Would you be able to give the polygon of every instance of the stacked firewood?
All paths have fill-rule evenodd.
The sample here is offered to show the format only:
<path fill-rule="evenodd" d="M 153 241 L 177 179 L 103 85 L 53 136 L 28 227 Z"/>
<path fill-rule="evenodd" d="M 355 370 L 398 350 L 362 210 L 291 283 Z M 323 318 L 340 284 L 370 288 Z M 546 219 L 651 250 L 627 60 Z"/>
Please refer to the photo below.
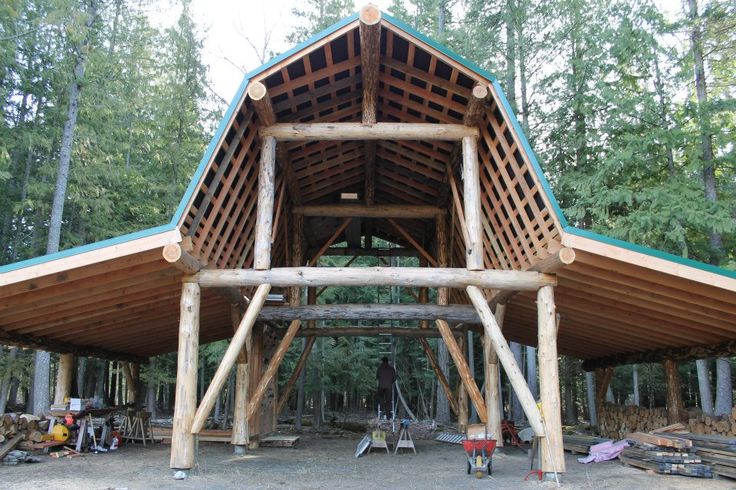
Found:
<path fill-rule="evenodd" d="M 41 442 L 48 429 L 49 421 L 40 417 L 31 414 L 9 413 L 5 413 L 0 421 L 0 443 L 10 440 L 21 434 L 20 440 L 24 441 Z"/>
<path fill-rule="evenodd" d="M 634 432 L 646 432 L 667 425 L 667 413 L 665 408 L 657 408 L 649 409 L 644 407 L 634 406 L 621 406 L 613 404 L 604 404 L 598 415 L 599 430 L 600 436 L 618 440 L 623 439 L 628 434 Z"/>
<path fill-rule="evenodd" d="M 617 440 L 625 437 L 630 432 L 647 432 L 668 425 L 666 408 L 655 408 L 651 409 L 637 406 L 621 406 L 613 404 L 606 404 L 600 409 L 599 420 L 599 432 L 601 436 Z M 736 408 L 729 416 L 717 417 L 691 412 L 689 418 L 685 424 L 688 431 L 694 434 L 736 436 Z"/>
<path fill-rule="evenodd" d="M 701 414 L 691 417 L 688 421 L 687 425 L 688 429 L 691 433 L 709 435 L 736 436 L 736 408 L 727 416 L 718 417 Z"/>

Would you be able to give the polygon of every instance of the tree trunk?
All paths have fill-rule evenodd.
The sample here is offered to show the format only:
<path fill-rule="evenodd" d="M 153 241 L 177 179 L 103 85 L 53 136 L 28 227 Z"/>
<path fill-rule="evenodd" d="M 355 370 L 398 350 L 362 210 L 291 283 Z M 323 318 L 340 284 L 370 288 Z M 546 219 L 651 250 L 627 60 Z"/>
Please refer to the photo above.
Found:
<path fill-rule="evenodd" d="M 437 380 L 436 397 L 436 421 L 442 424 L 448 424 L 450 421 L 450 416 L 449 403 L 443 390 L 443 389 Z M 449 379 L 449 353 L 446 344 L 440 339 L 438 342 L 438 364 L 446 379 Z"/>
<path fill-rule="evenodd" d="M 710 376 L 707 359 L 698 359 L 696 362 L 701 409 L 705 415 L 714 415 L 714 409 L 711 386 Z"/>
<path fill-rule="evenodd" d="M 306 368 L 303 368 L 300 373 L 298 380 L 297 397 L 297 402 L 295 420 L 295 431 L 302 431 L 302 419 L 304 407 L 304 394 L 306 374 Z M 302 338 L 302 353 L 306 346 L 307 340 L 306 338 Z"/>
<path fill-rule="evenodd" d="M 85 390 L 87 358 L 85 357 L 77 357 L 77 363 L 76 382 L 77 388 L 76 393 L 79 398 L 85 398 Z"/>
<path fill-rule="evenodd" d="M 155 358 L 151 357 L 149 360 L 149 365 L 147 385 L 147 409 L 151 414 L 151 418 L 157 418 L 158 414 L 156 399 L 156 383 L 154 380 L 153 372 L 156 368 L 155 364 Z"/>
<path fill-rule="evenodd" d="M 537 375 L 537 357 L 536 348 L 528 346 L 526 348 L 526 364 L 527 368 L 526 375 L 527 382 L 530 390 L 535 399 L 538 399 L 539 395 Z"/>
<path fill-rule="evenodd" d="M 0 414 L 6 413 L 6 409 L 8 402 L 8 397 L 10 389 L 11 381 L 13 377 L 13 365 L 17 356 L 18 348 L 12 346 L 6 355 L 6 370 L 0 384 Z"/>
<path fill-rule="evenodd" d="M 639 380 L 638 371 L 638 365 L 634 364 L 632 367 L 632 373 L 633 395 L 633 404 L 636 406 L 640 406 Z"/>
<path fill-rule="evenodd" d="M 506 32 L 506 94 L 512 109 L 516 110 L 516 55 L 516 34 L 514 18 L 515 18 L 515 0 L 506 0 L 506 20 L 505 24 Z"/>
<path fill-rule="evenodd" d="M 733 407 L 733 394 L 730 359 L 726 358 L 719 358 L 716 360 L 717 386 L 715 412 L 716 416 L 726 415 L 730 415 Z"/>
<path fill-rule="evenodd" d="M 568 425 L 574 425 L 577 421 L 575 406 L 575 399 L 573 389 L 573 376 L 574 372 L 572 360 L 570 357 L 564 356 L 564 389 L 565 397 L 564 401 L 565 405 L 565 423 Z"/>
<path fill-rule="evenodd" d="M 511 415 L 514 422 L 519 423 L 524 421 L 524 413 L 520 402 L 514 390 L 510 388 L 511 398 Z M 510 342 L 509 345 L 518 366 L 522 366 L 522 345 L 515 342 Z"/>
<path fill-rule="evenodd" d="M 593 372 L 586 372 L 585 375 L 586 382 L 587 400 L 588 412 L 590 425 L 594 426 L 598 425 L 596 404 L 595 395 L 595 385 L 594 376 Z"/>
<path fill-rule="evenodd" d="M 33 398 L 32 413 L 39 416 L 49 409 L 50 403 L 49 399 L 50 363 L 50 353 L 43 351 L 36 351 L 34 361 L 33 394 Z"/>

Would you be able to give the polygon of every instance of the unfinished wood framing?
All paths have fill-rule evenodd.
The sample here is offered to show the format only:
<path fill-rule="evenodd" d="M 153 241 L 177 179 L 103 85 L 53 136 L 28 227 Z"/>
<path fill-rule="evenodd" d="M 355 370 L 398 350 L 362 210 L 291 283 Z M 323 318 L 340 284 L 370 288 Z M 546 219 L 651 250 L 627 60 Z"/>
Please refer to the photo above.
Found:
<path fill-rule="evenodd" d="M 194 274 L 202 268 L 202 265 L 199 260 L 194 257 L 182 248 L 181 244 L 169 244 L 164 247 L 162 252 L 164 259 L 185 274 Z"/>
<path fill-rule="evenodd" d="M 436 217 L 441 211 L 439 207 L 428 205 L 403 205 L 381 204 L 364 205 L 360 204 L 339 204 L 335 205 L 305 205 L 293 207 L 292 213 L 310 217 L 317 217 L 390 218 L 413 219 L 424 219 Z"/>
<path fill-rule="evenodd" d="M 239 455 L 244 454 L 249 439 L 248 432 L 248 423 L 246 414 L 249 384 L 248 373 L 248 340 L 240 351 L 237 358 L 235 388 L 235 396 L 233 414 L 233 422 L 231 440 L 231 444 L 235 446 L 234 452 Z M 234 333 L 236 332 L 241 320 L 241 311 L 239 305 L 235 304 L 231 306 L 231 321 Z"/>
<path fill-rule="evenodd" d="M 203 287 L 234 287 L 255 286 L 266 283 L 277 287 L 304 286 L 350 286 L 354 287 L 375 286 L 432 287 L 463 288 L 467 286 L 474 286 L 491 289 L 535 290 L 544 285 L 557 285 L 555 276 L 534 272 L 503 270 L 481 270 L 475 271 L 452 268 L 440 268 L 426 269 L 407 267 L 372 267 L 350 268 L 333 267 L 325 268 L 305 267 L 293 268 L 275 268 L 268 270 L 202 270 L 193 277 Z"/>
<path fill-rule="evenodd" d="M 349 326 L 346 327 L 341 326 L 337 327 L 302 328 L 297 334 L 297 337 L 329 337 L 370 336 L 391 335 L 397 337 L 417 338 L 422 341 L 428 338 L 440 338 L 441 334 L 439 330 L 435 328 L 391 327 Z M 463 332 L 453 329 L 453 335 L 460 337 Z M 428 358 L 434 355 L 433 351 L 431 354 L 427 354 Z"/>
<path fill-rule="evenodd" d="M 363 88 L 362 107 L 362 124 L 375 124 L 377 120 L 377 109 L 379 80 L 381 21 L 381 12 L 376 6 L 368 4 L 362 7 L 359 14 L 360 24 L 359 30 L 360 36 L 361 60 L 361 79 Z"/>
<path fill-rule="evenodd" d="M 71 390 L 74 367 L 74 355 L 67 353 L 59 355 L 59 360 L 54 397 L 54 404 L 64 403 L 65 398 L 71 397 Z"/>
<path fill-rule="evenodd" d="M 557 343 L 558 326 L 554 296 L 554 290 L 552 286 L 546 286 L 539 289 L 537 296 L 538 322 L 538 344 L 537 348 L 540 396 L 545 432 L 545 440 L 541 441 L 540 451 L 541 457 L 541 470 L 546 473 L 560 473 L 565 472 L 565 463 L 563 445 L 559 375 Z"/>
<path fill-rule="evenodd" d="M 479 288 L 470 285 L 466 291 L 479 316 L 484 328 L 485 335 L 490 339 L 494 349 L 508 377 L 526 415 L 527 419 L 535 434 L 540 437 L 545 435 L 544 427 L 540 413 L 535 400 L 529 389 L 523 374 L 518 366 L 505 338 L 493 315 L 490 310 L 483 294 Z"/>
<path fill-rule="evenodd" d="M 471 136 L 462 138 L 464 199 L 464 209 L 467 234 L 466 253 L 466 262 L 468 270 L 484 270 L 483 252 L 481 198 L 480 189 L 480 179 L 477 146 L 477 139 Z"/>
<path fill-rule="evenodd" d="M 470 323 L 479 323 L 478 317 L 473 307 L 468 305 L 449 305 L 445 306 L 413 304 L 322 304 L 320 305 L 304 305 L 296 307 L 286 306 L 268 306 L 263 308 L 258 318 L 263 321 L 288 321 L 294 318 L 305 320 L 425 320 L 433 321 L 440 318 L 453 322 Z"/>
<path fill-rule="evenodd" d="M 485 376 L 485 399 L 487 414 L 486 430 L 493 438 L 497 440 L 497 445 L 503 446 L 503 441 L 501 425 L 503 417 L 501 406 L 500 373 L 498 359 L 489 336 L 483 335 L 484 374 Z M 497 305 L 494 313 L 494 317 L 501 330 L 503 328 L 505 312 L 505 305 Z"/>
<path fill-rule="evenodd" d="M 458 432 L 466 432 L 469 418 L 468 401 L 468 396 L 465 388 L 465 384 L 461 378 L 458 382 L 457 393 L 457 402 L 458 406 L 457 419 L 457 428 Z M 463 354 L 464 362 L 467 363 L 467 360 L 464 354 L 466 350 L 466 335 L 461 335 L 457 340 L 458 347 Z"/>
<path fill-rule="evenodd" d="M 273 137 L 263 137 L 258 182 L 258 194 L 257 217 L 255 235 L 255 253 L 254 268 L 260 270 L 270 268 L 271 264 L 273 211 L 274 205 L 274 187 L 275 175 L 276 141 Z"/>
<path fill-rule="evenodd" d="M 231 340 L 229 345 L 197 410 L 191 426 L 191 431 L 194 435 L 201 430 L 215 403 L 216 399 L 228 377 L 230 372 L 240 353 L 271 288 L 271 284 L 261 284 L 253 296 L 252 300 Z"/>
<path fill-rule="evenodd" d="M 198 355 L 200 324 L 200 287 L 195 283 L 184 283 L 182 287 L 180 311 L 179 344 L 177 359 L 177 371 L 171 448 L 170 467 L 174 469 L 188 470 L 194 467 L 195 454 L 194 449 L 194 435 L 191 430 L 192 424 L 197 406 L 197 389 Z"/>
<path fill-rule="evenodd" d="M 360 123 L 317 123 L 295 124 L 275 124 L 260 130 L 260 135 L 265 138 L 272 137 L 280 141 L 312 141 L 327 140 L 331 141 L 354 140 L 429 140 L 452 141 L 459 140 L 466 137 L 478 138 L 478 129 L 456 124 L 395 123 L 379 123 L 367 125 Z"/>

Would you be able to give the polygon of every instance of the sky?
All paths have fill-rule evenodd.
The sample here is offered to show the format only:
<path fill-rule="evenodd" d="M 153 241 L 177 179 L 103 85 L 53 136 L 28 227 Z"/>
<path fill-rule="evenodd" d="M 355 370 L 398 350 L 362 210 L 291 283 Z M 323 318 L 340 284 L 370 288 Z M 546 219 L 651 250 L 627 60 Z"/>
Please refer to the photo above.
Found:
<path fill-rule="evenodd" d="M 261 51 L 265 43 L 266 34 L 270 34 L 268 48 L 271 52 L 280 53 L 292 47 L 286 40 L 291 28 L 298 22 L 291 12 L 294 7 L 304 3 L 298 0 L 192 0 L 191 7 L 194 19 L 199 25 L 204 39 L 203 62 L 210 67 L 209 76 L 212 89 L 225 103 L 229 103 L 246 73 L 262 65 L 255 47 Z M 162 26 L 170 25 L 175 22 L 179 12 L 178 2 L 174 0 L 164 0 L 150 8 L 149 16 L 153 23 Z M 681 0 L 654 0 L 660 10 L 672 17 L 676 16 L 681 8 Z M 383 11 L 388 11 L 391 0 L 370 0 Z M 369 1 L 359 0 L 355 2 L 355 12 Z"/>

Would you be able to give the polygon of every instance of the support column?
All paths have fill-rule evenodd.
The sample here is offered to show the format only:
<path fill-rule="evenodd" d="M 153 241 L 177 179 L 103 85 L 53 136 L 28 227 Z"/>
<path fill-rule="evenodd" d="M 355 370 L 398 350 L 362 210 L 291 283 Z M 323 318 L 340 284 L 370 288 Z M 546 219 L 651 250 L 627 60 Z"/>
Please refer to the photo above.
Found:
<path fill-rule="evenodd" d="M 274 202 L 275 161 L 276 153 L 276 141 L 274 137 L 266 136 L 263 140 L 261 150 L 258 183 L 258 195 L 254 253 L 254 269 L 261 270 L 269 269 L 271 260 L 273 214 Z"/>
<path fill-rule="evenodd" d="M 200 304 L 200 286 L 195 283 L 183 283 L 182 288 L 178 346 L 177 371 L 170 465 L 171 469 L 188 470 L 194 466 L 194 435 L 191 431 L 192 424 L 197 406 L 197 386 Z"/>
<path fill-rule="evenodd" d="M 251 348 L 249 354 L 249 391 L 248 396 L 251 400 L 262 375 L 264 356 L 264 327 L 262 323 L 257 323 L 253 328 L 251 339 Z M 249 436 L 249 449 L 257 449 L 259 445 L 261 433 L 261 411 L 257 410 L 253 416 L 248 420 Z"/>
<path fill-rule="evenodd" d="M 538 357 L 540 385 L 541 409 L 545 427 L 546 436 L 540 440 L 541 448 L 541 468 L 543 472 L 548 473 L 556 472 L 561 473 L 565 472 L 565 466 L 562 431 L 560 390 L 559 383 L 559 372 L 557 349 L 557 335 L 558 327 L 556 317 L 556 309 L 554 299 L 554 290 L 552 286 L 544 286 L 539 289 L 537 296 L 538 322 Z"/>
<path fill-rule="evenodd" d="M 249 339 L 247 339 L 246 344 L 241 350 L 237 357 L 233 422 L 231 443 L 234 447 L 234 453 L 238 455 L 245 454 L 249 438 L 246 412 L 248 397 L 248 358 L 247 353 L 248 349 Z M 240 305 L 234 304 L 231 307 L 231 319 L 234 331 L 236 331 L 241 319 Z"/>
<path fill-rule="evenodd" d="M 683 402 L 681 385 L 681 381 L 676 361 L 667 358 L 663 363 L 666 385 L 667 415 L 669 425 L 686 420 L 686 413 Z"/>
<path fill-rule="evenodd" d="M 54 398 L 54 404 L 59 404 L 63 403 L 65 398 L 70 397 L 71 393 L 71 389 L 74 363 L 74 355 L 66 353 L 60 355 Z"/>
<path fill-rule="evenodd" d="M 482 230 L 482 219 L 480 189 L 480 177 L 477 150 L 477 141 L 475 137 L 467 136 L 462 139 L 464 199 L 464 210 L 467 233 L 466 254 L 466 265 L 468 270 L 484 270 Z"/>
<path fill-rule="evenodd" d="M 497 446 L 503 446 L 502 427 L 501 398 L 499 378 L 500 374 L 498 358 L 493 348 L 490 338 L 485 334 L 483 337 L 483 348 L 485 372 L 485 399 L 487 415 L 486 431 L 497 441 Z M 497 305 L 494 314 L 496 321 L 500 328 L 503 328 L 506 305 Z"/>

